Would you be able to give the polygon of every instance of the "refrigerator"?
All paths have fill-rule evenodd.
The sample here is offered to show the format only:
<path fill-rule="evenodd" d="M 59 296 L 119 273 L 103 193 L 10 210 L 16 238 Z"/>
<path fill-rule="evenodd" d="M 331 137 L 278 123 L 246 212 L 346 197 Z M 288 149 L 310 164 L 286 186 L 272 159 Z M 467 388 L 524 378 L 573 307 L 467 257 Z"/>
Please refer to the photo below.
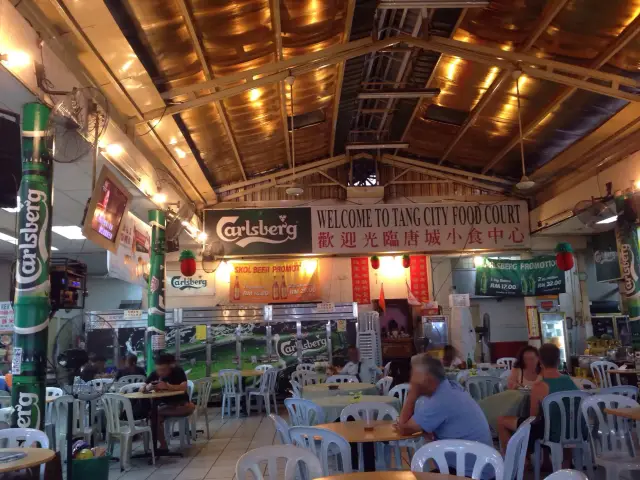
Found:
<path fill-rule="evenodd" d="M 566 363 L 569 355 L 568 346 L 568 337 L 566 329 L 565 314 L 562 312 L 547 312 L 549 313 L 540 312 L 541 338 L 542 343 L 553 343 L 560 349 L 561 363 Z"/>
<path fill-rule="evenodd" d="M 422 316 L 421 319 L 422 334 L 421 341 L 424 351 L 437 350 L 443 349 L 448 343 L 448 317 L 441 315 L 435 315 L 433 316 Z"/>

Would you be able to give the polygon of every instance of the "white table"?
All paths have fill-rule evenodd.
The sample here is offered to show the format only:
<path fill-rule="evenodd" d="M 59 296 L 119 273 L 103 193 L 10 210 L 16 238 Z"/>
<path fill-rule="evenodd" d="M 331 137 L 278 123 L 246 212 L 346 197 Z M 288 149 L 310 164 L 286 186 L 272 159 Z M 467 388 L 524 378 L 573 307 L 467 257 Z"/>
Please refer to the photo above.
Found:
<path fill-rule="evenodd" d="M 364 395 L 376 395 L 379 393 L 375 385 L 368 383 L 322 383 L 324 384 L 308 385 L 303 387 L 302 392 L 302 397 L 306 399 L 314 400 L 315 398 L 332 396 L 349 395 L 356 392 L 360 392 Z"/>

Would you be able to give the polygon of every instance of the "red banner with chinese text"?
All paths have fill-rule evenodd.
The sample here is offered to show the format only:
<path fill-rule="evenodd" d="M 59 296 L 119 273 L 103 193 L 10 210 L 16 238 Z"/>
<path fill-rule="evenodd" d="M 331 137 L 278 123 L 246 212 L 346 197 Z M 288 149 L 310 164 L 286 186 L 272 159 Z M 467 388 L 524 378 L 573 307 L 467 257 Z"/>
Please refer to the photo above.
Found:
<path fill-rule="evenodd" d="M 425 303 L 429 301 L 429 262 L 426 256 L 421 255 L 410 256 L 410 272 L 411 290 L 415 297 L 421 302 Z"/>
<path fill-rule="evenodd" d="M 370 294 L 369 271 L 369 259 L 366 257 L 357 257 L 355 258 L 351 258 L 352 282 L 352 287 L 353 301 L 359 304 L 371 304 Z"/>

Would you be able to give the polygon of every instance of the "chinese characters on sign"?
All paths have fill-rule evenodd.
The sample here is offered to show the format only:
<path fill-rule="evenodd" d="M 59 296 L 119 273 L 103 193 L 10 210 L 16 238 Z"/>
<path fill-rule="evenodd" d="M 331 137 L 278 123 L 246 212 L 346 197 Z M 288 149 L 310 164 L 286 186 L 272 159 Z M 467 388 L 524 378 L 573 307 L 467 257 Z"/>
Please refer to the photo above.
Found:
<path fill-rule="evenodd" d="M 319 284 L 318 259 L 292 260 L 282 260 L 278 261 L 260 262 L 234 263 L 230 281 L 229 299 L 231 303 L 287 303 L 306 302 L 320 300 L 321 294 Z"/>
<path fill-rule="evenodd" d="M 415 256 L 411 256 L 410 267 L 410 271 L 411 291 L 420 302 L 425 303 L 429 302 L 429 276 L 428 278 L 429 263 L 426 256 L 422 255 L 417 255 Z"/>
<path fill-rule="evenodd" d="M 369 259 L 366 257 L 357 257 L 355 258 L 351 258 L 352 282 L 353 301 L 359 304 L 370 304 L 371 302 L 370 294 L 369 271 Z"/>
<path fill-rule="evenodd" d="M 507 201 L 499 203 L 485 204 L 453 203 L 449 204 L 345 206 L 311 207 L 313 253 L 370 253 L 394 250 L 411 251 L 448 251 L 464 249 L 526 248 L 529 244 L 528 210 L 525 201 Z"/>

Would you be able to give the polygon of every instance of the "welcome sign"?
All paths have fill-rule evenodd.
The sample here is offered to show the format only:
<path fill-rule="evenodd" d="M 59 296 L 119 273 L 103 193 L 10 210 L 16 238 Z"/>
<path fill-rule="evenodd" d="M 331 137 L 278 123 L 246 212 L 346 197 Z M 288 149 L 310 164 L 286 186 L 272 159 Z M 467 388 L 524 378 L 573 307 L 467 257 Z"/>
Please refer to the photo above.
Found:
<path fill-rule="evenodd" d="M 182 297 L 205 296 L 215 296 L 215 275 L 207 273 L 202 270 L 196 270 L 196 273 L 190 277 L 183 276 L 179 270 L 175 271 L 167 271 L 165 283 L 166 297 Z"/>

